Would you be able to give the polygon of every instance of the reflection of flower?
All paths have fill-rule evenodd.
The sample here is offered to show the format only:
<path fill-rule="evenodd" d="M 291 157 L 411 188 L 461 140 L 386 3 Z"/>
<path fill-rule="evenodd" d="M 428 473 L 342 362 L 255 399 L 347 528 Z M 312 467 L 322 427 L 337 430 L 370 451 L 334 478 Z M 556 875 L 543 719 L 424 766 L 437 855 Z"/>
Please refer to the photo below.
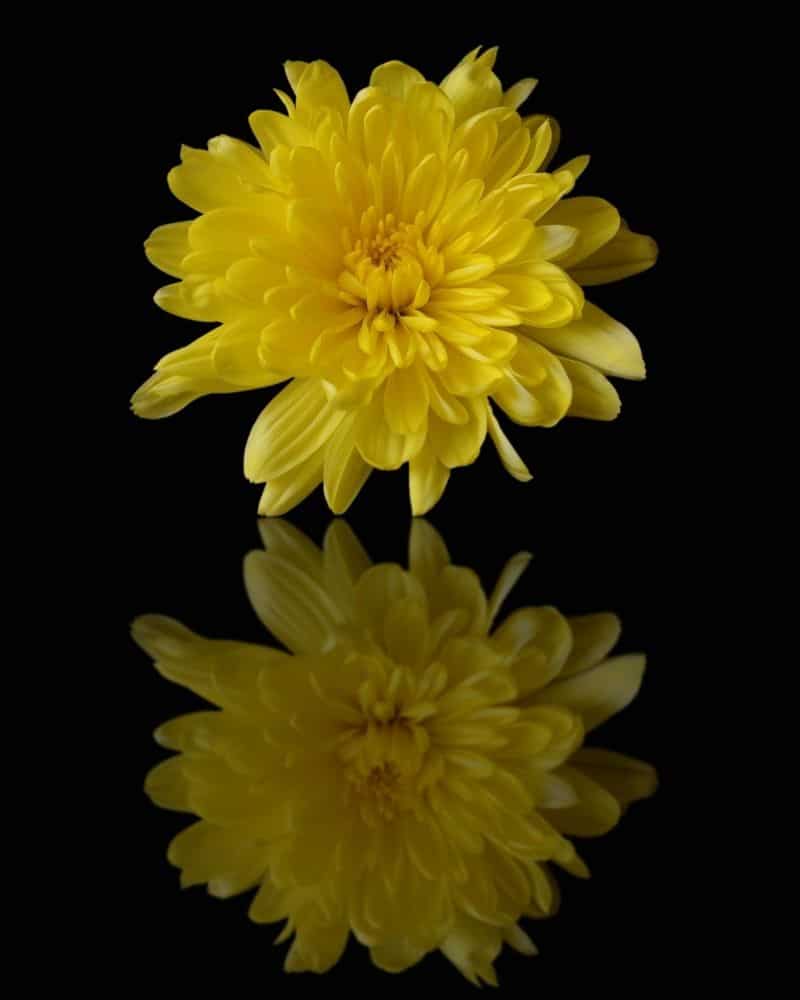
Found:
<path fill-rule="evenodd" d="M 255 389 L 294 379 L 266 408 L 253 427 L 244 456 L 247 478 L 266 485 L 259 511 L 273 516 L 288 511 L 322 482 L 329 505 L 337 514 L 346 510 L 373 469 L 396 469 L 408 462 L 413 513 L 423 513 L 438 501 L 453 468 L 473 463 L 488 432 L 510 474 L 524 481 L 531 476 L 497 421 L 494 405 L 520 425 L 551 427 L 567 414 L 606 421 L 617 416 L 620 399 L 605 375 L 642 379 L 645 367 L 635 338 L 628 329 L 585 300 L 582 288 L 623 278 L 651 267 L 657 254 L 652 239 L 630 232 L 611 203 L 592 197 L 566 198 L 589 162 L 581 156 L 550 171 L 559 129 L 548 115 L 517 113 L 537 82 L 525 79 L 504 91 L 493 70 L 496 50 L 468 55 L 438 86 L 399 61 L 380 65 L 351 103 L 339 74 L 325 62 L 288 62 L 285 69 L 295 99 L 277 92 L 287 111 L 258 110 L 249 119 L 260 148 L 223 135 L 210 140 L 207 151 L 183 147 L 181 164 L 169 173 L 170 188 L 199 218 L 158 227 L 147 242 L 149 260 L 178 281 L 159 290 L 155 301 L 167 311 L 188 319 L 220 324 L 189 345 L 166 355 L 132 400 L 136 413 L 151 418 L 171 415 L 202 395 Z"/>
<path fill-rule="evenodd" d="M 199 637 L 173 620 L 147 615 L 134 623 L 134 635 L 164 676 L 191 689 L 220 708 L 174 718 L 157 731 L 158 742 L 179 752 L 153 769 L 146 789 L 157 804 L 202 817 L 176 837 L 168 850 L 185 886 L 207 882 L 210 893 L 224 898 L 258 886 L 249 914 L 257 922 L 287 921 L 282 938 L 295 934 L 286 969 L 323 971 L 338 960 L 351 930 L 382 969 L 400 972 L 437 947 L 473 982 L 496 982 L 492 964 L 504 941 L 525 954 L 536 950 L 517 920 L 552 913 L 558 892 L 547 861 L 581 877 L 589 873 L 568 837 L 601 835 L 615 825 L 627 803 L 652 793 L 656 778 L 650 766 L 616 753 L 582 748 L 584 734 L 632 701 L 642 679 L 644 656 L 605 657 L 620 635 L 617 617 L 603 613 L 567 619 L 552 607 L 523 607 L 494 628 L 499 606 L 529 561 L 523 553 L 510 560 L 488 600 L 472 570 L 451 565 L 443 541 L 425 521 L 412 523 L 408 572 L 393 564 L 373 565 L 345 522 L 335 521 L 328 531 L 322 552 L 286 522 L 262 524 L 267 551 L 252 552 L 245 561 L 247 591 L 263 623 L 293 652 Z"/>

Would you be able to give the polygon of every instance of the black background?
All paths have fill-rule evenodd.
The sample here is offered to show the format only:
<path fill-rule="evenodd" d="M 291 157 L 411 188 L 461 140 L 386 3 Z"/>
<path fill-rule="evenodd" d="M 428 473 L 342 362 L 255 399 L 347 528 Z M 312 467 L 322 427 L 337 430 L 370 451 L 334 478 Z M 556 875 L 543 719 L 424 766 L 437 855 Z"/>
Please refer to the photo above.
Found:
<path fill-rule="evenodd" d="M 183 891 L 165 857 L 167 843 L 187 818 L 156 809 L 140 790 L 145 772 L 165 755 L 150 737 L 157 724 L 200 703 L 162 679 L 127 637 L 127 623 L 139 613 L 170 614 L 206 635 L 259 641 L 264 635 L 245 597 L 241 576 L 242 557 L 259 543 L 255 515 L 260 489 L 242 479 L 242 453 L 248 430 L 273 390 L 204 398 L 170 419 L 148 423 L 126 412 L 126 401 L 160 357 L 206 329 L 160 312 L 150 298 L 167 279 L 145 261 L 141 243 L 155 226 L 193 215 L 170 195 L 165 179 L 182 143 L 198 147 L 220 132 L 248 139 L 247 114 L 258 107 L 278 107 L 271 88 L 287 88 L 281 65 L 285 59 L 325 58 L 339 68 L 352 96 L 376 65 L 393 57 L 409 62 L 437 81 L 475 44 L 501 45 L 496 70 L 506 86 L 527 75 L 541 80 L 525 110 L 553 113 L 563 126 L 558 162 L 587 151 L 593 158 L 575 193 L 609 198 L 634 230 L 655 236 L 662 254 L 653 271 L 588 292 L 589 297 L 637 333 L 649 371 L 645 383 L 617 381 L 624 409 L 614 424 L 569 420 L 550 430 L 510 427 L 509 434 L 535 477 L 524 485 L 505 474 L 489 442 L 473 467 L 455 471 L 442 500 L 427 518 L 442 532 L 455 563 L 472 566 L 489 589 L 506 559 L 524 548 L 536 557 L 507 606 L 550 602 L 568 614 L 612 609 L 624 620 L 620 651 L 646 650 L 649 664 L 641 694 L 631 707 L 594 734 L 590 742 L 646 759 L 657 766 L 662 784 L 655 798 L 635 805 L 609 836 L 582 844 L 593 875 L 587 883 L 563 876 L 564 905 L 555 919 L 527 924 L 542 954 L 532 960 L 505 950 L 496 964 L 502 989 L 635 992 L 678 982 L 697 945 L 685 912 L 696 879 L 690 872 L 689 784 L 702 749 L 693 744 L 693 705 L 685 686 L 698 669 L 688 594 L 704 584 L 693 567 L 697 490 L 686 485 L 705 458 L 685 419 L 694 378 L 680 333 L 687 319 L 679 288 L 691 250 L 686 240 L 684 191 L 675 169 L 687 141 L 684 88 L 696 86 L 687 39 L 648 13 L 614 24 L 586 21 L 580 11 L 461 14 L 432 4 L 427 13 L 386 4 L 365 13 L 352 6 L 322 19 L 305 7 L 277 18 L 230 8 L 236 24 L 192 19 L 185 31 L 130 24 L 131 43 L 110 54 L 96 53 L 96 87 L 87 98 L 103 104 L 111 87 L 117 110 L 108 127 L 113 205 L 115 330 L 102 382 L 112 393 L 108 424 L 95 428 L 98 443 L 113 434 L 124 458 L 104 471 L 116 486 L 113 507 L 96 526 L 107 542 L 108 608 L 120 657 L 111 682 L 106 674 L 89 700 L 111 729 L 102 750 L 102 827 L 88 837 L 102 906 L 92 934 L 115 959 L 131 987 L 275 995 L 321 995 L 327 989 L 386 992 L 444 987 L 467 997 L 474 989 L 438 954 L 396 978 L 371 967 L 366 951 L 352 942 L 343 961 L 326 976 L 287 976 L 280 970 L 286 946 L 271 948 L 273 930 L 247 920 L 247 898 L 215 901 L 200 888 Z M 406 471 L 374 474 L 346 517 L 375 561 L 404 560 L 410 523 Z M 288 518 L 319 543 L 330 517 L 319 489 Z"/>

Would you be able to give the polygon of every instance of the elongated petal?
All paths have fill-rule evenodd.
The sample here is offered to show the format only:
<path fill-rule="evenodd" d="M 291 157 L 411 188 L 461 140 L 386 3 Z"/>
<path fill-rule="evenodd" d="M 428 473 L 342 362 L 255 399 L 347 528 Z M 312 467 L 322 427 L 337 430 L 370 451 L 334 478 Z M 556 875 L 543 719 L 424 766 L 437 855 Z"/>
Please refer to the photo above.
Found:
<path fill-rule="evenodd" d="M 579 616 L 573 616 L 568 619 L 573 638 L 572 650 L 560 673 L 560 677 L 564 678 L 583 671 L 600 663 L 610 652 L 618 641 L 621 633 L 621 624 L 617 615 L 610 613 L 597 613 Z"/>
<path fill-rule="evenodd" d="M 624 809 L 632 802 L 652 795 L 656 790 L 658 781 L 655 769 L 645 762 L 619 753 L 595 748 L 580 748 L 571 759 L 571 765 L 578 769 L 612 794 Z"/>
<path fill-rule="evenodd" d="M 548 812 L 548 819 L 558 830 L 571 836 L 599 836 L 606 833 L 615 826 L 622 814 L 619 804 L 613 795 L 577 768 L 565 766 L 559 769 L 558 773 L 572 788 L 577 799 L 576 803 L 563 808 L 554 809 Z"/>
<path fill-rule="evenodd" d="M 488 413 L 488 430 L 503 465 L 507 472 L 519 481 L 524 482 L 530 481 L 532 476 L 527 467 L 505 434 L 490 406 Z"/>
<path fill-rule="evenodd" d="M 431 448 L 425 447 L 409 463 L 409 487 L 412 511 L 413 516 L 421 516 L 428 512 L 438 501 L 443 493 L 450 475 L 450 468 L 438 459 Z"/>
<path fill-rule="evenodd" d="M 181 222 L 161 226 L 155 229 L 145 243 L 145 252 L 148 260 L 161 270 L 170 275 L 180 278 L 186 274 L 182 266 L 183 259 L 189 252 L 188 234 L 190 222 Z"/>
<path fill-rule="evenodd" d="M 269 480 L 264 489 L 258 507 L 258 513 L 264 516 L 279 517 L 286 513 L 303 500 L 323 481 L 324 449 L 320 448 L 306 459 L 283 474 Z"/>
<path fill-rule="evenodd" d="M 605 376 L 589 365 L 562 356 L 561 363 L 572 385 L 572 399 L 568 412 L 570 416 L 607 421 L 614 420 L 619 414 L 622 405 L 617 391 Z"/>
<path fill-rule="evenodd" d="M 645 657 L 640 654 L 630 654 L 609 659 L 595 667 L 562 680 L 555 681 L 536 697 L 537 702 L 550 705 L 563 705 L 578 713 L 583 720 L 586 731 L 590 731 L 627 706 L 638 693 L 645 667 Z"/>
<path fill-rule="evenodd" d="M 344 413 L 333 408 L 329 403 L 320 381 L 315 379 L 297 379 L 279 393 L 262 412 L 252 429 L 245 448 L 244 468 L 246 477 L 255 483 L 279 477 L 310 457 L 326 442 L 344 417 Z"/>
<path fill-rule="evenodd" d="M 586 303 L 582 317 L 574 320 L 566 326 L 548 330 L 530 327 L 525 330 L 535 340 L 556 354 L 584 362 L 604 373 L 632 379 L 644 379 L 645 367 L 638 342 L 630 330 L 591 303 Z"/>
<path fill-rule="evenodd" d="M 492 390 L 492 397 L 514 422 L 528 426 L 553 426 L 568 412 L 572 397 L 572 386 L 560 360 L 541 346 L 521 337 L 519 347 L 503 382 Z"/>
<path fill-rule="evenodd" d="M 618 281 L 646 270 L 655 264 L 658 254 L 658 247 L 654 240 L 650 237 L 632 232 L 623 223 L 615 236 L 607 243 L 588 256 L 570 270 L 572 277 L 583 286 L 591 286 Z"/>
<path fill-rule="evenodd" d="M 361 489 L 372 471 L 371 466 L 364 461 L 355 444 L 354 419 L 350 417 L 343 422 L 332 436 L 325 450 L 323 476 L 325 497 L 330 508 L 336 514 L 344 514 Z"/>
<path fill-rule="evenodd" d="M 265 626 L 292 651 L 299 653 L 315 652 L 327 647 L 336 623 L 341 619 L 340 611 L 321 585 L 282 555 L 255 550 L 245 558 L 244 572 L 246 589 L 253 608 Z"/>

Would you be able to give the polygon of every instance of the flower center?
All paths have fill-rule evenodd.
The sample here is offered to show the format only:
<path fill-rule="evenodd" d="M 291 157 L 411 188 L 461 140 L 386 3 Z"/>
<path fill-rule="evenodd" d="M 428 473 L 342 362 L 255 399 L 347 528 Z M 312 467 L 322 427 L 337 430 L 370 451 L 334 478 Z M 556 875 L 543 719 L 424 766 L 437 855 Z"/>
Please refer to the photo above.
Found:
<path fill-rule="evenodd" d="M 370 676 L 361 684 L 358 695 L 363 721 L 342 733 L 338 749 L 353 796 L 366 822 L 373 825 L 380 820 L 391 819 L 397 812 L 414 808 L 423 787 L 434 778 L 435 764 L 430 755 L 431 742 L 425 720 L 436 714 L 435 696 L 445 681 L 442 668 L 433 664 L 420 677 L 405 667 L 370 662 Z"/>
<path fill-rule="evenodd" d="M 344 268 L 337 280 L 341 297 L 353 305 L 366 306 L 371 316 L 387 313 L 401 316 L 422 308 L 429 301 L 432 285 L 440 280 L 445 268 L 439 252 L 425 244 L 419 224 L 399 221 L 390 213 L 379 219 L 373 207 L 363 213 L 359 230 L 354 236 L 348 229 L 342 234 L 345 247 Z"/>

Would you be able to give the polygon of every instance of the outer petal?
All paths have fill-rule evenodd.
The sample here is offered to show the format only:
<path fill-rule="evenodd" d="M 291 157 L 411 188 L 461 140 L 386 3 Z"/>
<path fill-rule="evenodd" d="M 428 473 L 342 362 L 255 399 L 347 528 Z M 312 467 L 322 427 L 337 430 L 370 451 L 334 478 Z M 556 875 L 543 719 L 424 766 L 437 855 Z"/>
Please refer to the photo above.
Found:
<path fill-rule="evenodd" d="M 305 460 L 280 476 L 273 478 L 266 484 L 259 502 L 258 513 L 264 516 L 278 517 L 283 515 L 303 500 L 318 486 L 322 484 L 324 449 L 320 449 Z"/>
<path fill-rule="evenodd" d="M 412 516 L 421 516 L 428 512 L 441 498 L 450 476 L 450 468 L 438 459 L 430 447 L 424 447 L 409 463 L 409 487 L 412 512 Z"/>
<path fill-rule="evenodd" d="M 620 412 L 621 404 L 617 391 L 608 379 L 588 364 L 561 357 L 561 362 L 572 384 L 572 399 L 568 412 L 569 416 L 608 421 L 615 419 Z"/>
<path fill-rule="evenodd" d="M 568 621 L 573 637 L 573 645 L 569 656 L 560 673 L 561 678 L 572 676 L 596 665 L 605 659 L 618 641 L 621 633 L 621 622 L 615 614 L 606 612 L 569 617 Z"/>
<path fill-rule="evenodd" d="M 658 246 L 651 237 L 631 232 L 623 222 L 614 238 L 583 260 L 571 270 L 572 277 L 583 286 L 592 286 L 617 281 L 648 269 L 655 264 L 658 254 Z"/>
<path fill-rule="evenodd" d="M 341 617 L 341 612 L 319 583 L 284 556 L 270 552 L 254 551 L 246 556 L 244 566 L 245 585 L 252 606 L 265 627 L 292 651 L 298 653 L 309 653 L 321 651 L 329 645 L 334 628 Z"/>
<path fill-rule="evenodd" d="M 572 756 L 570 764 L 602 786 L 618 800 L 624 810 L 631 802 L 651 796 L 656 790 L 658 781 L 655 769 L 645 762 L 615 752 L 593 748 L 581 748 Z"/>
<path fill-rule="evenodd" d="M 632 379 L 644 379 L 645 368 L 638 342 L 629 329 L 616 321 L 591 303 L 585 303 L 582 317 L 571 322 L 566 326 L 550 329 L 526 328 L 525 332 L 532 338 L 558 355 L 563 355 L 590 365 L 604 373 Z"/>
<path fill-rule="evenodd" d="M 577 769 L 566 766 L 558 770 L 558 775 L 568 782 L 574 791 L 578 801 L 573 805 L 548 811 L 548 820 L 561 832 L 571 836 L 598 836 L 606 833 L 615 826 L 621 815 L 621 809 L 615 797 L 600 785 Z"/>
<path fill-rule="evenodd" d="M 441 89 L 451 100 L 456 112 L 456 125 L 482 111 L 500 106 L 503 98 L 502 86 L 499 79 L 492 71 L 498 49 L 494 48 L 488 50 L 475 60 L 463 61 L 448 74 L 440 85 Z"/>
<path fill-rule="evenodd" d="M 209 891 L 217 897 L 228 898 L 251 887 L 259 880 L 265 869 L 267 857 L 264 847 L 249 842 L 239 831 L 232 831 L 201 821 L 186 828 L 171 841 L 168 850 L 168 858 L 170 863 L 181 869 L 181 886 L 186 887 L 209 882 Z"/>
<path fill-rule="evenodd" d="M 412 435 L 397 433 L 391 429 L 385 417 L 384 390 L 382 386 L 374 395 L 370 403 L 362 408 L 356 417 L 354 428 L 356 446 L 365 461 L 375 468 L 387 470 L 397 469 L 417 453 L 424 440 L 424 430 Z"/>
<path fill-rule="evenodd" d="M 582 261 L 612 239 L 619 229 L 621 220 L 618 211 L 608 202 L 603 199 L 590 197 L 573 197 L 559 202 L 547 213 L 545 220 L 548 225 L 552 224 L 572 227 L 578 231 L 578 238 L 570 249 L 561 257 L 559 262 L 562 267 L 568 268 Z"/>
<path fill-rule="evenodd" d="M 430 415 L 428 437 L 430 447 L 441 463 L 450 468 L 468 465 L 476 460 L 486 435 L 487 425 L 488 404 L 485 399 L 468 397 L 464 401 L 470 413 L 470 418 L 466 424 L 450 424 L 440 420 L 434 413 Z"/>
<path fill-rule="evenodd" d="M 417 70 L 399 61 L 394 60 L 376 67 L 372 72 L 370 79 L 370 86 L 378 87 L 400 100 L 405 100 L 410 90 L 417 84 L 425 83 L 425 77 Z"/>
<path fill-rule="evenodd" d="M 534 701 L 544 705 L 562 705 L 579 714 L 583 720 L 586 731 L 590 731 L 627 706 L 635 697 L 639 690 L 646 662 L 644 655 L 630 654 L 609 659 L 595 667 L 552 684 L 535 696 Z"/>
<path fill-rule="evenodd" d="M 280 477 L 308 459 L 324 445 L 346 414 L 331 406 L 319 379 L 295 379 L 292 383 L 275 396 L 260 414 L 251 431 L 245 448 L 244 469 L 246 477 L 253 482 L 261 482 Z"/>
<path fill-rule="evenodd" d="M 372 470 L 371 466 L 364 461 L 355 444 L 354 417 L 350 415 L 337 429 L 326 447 L 323 472 L 324 490 L 326 500 L 331 510 L 338 515 L 346 511 L 364 485 Z"/>
<path fill-rule="evenodd" d="M 156 228 L 145 242 L 145 252 L 148 259 L 155 266 L 166 273 L 181 279 L 185 273 L 181 265 L 181 261 L 189 252 L 188 234 L 190 222 L 180 222 L 164 225 Z"/>
<path fill-rule="evenodd" d="M 568 412 L 572 396 L 572 386 L 560 360 L 538 344 L 524 338 L 520 338 L 518 350 L 511 362 L 505 381 L 492 391 L 492 396 L 502 408 L 515 422 L 528 426 L 553 426 Z"/>
<path fill-rule="evenodd" d="M 530 481 L 532 475 L 501 427 L 490 405 L 488 413 L 488 430 L 503 465 L 507 472 L 520 482 Z"/>

